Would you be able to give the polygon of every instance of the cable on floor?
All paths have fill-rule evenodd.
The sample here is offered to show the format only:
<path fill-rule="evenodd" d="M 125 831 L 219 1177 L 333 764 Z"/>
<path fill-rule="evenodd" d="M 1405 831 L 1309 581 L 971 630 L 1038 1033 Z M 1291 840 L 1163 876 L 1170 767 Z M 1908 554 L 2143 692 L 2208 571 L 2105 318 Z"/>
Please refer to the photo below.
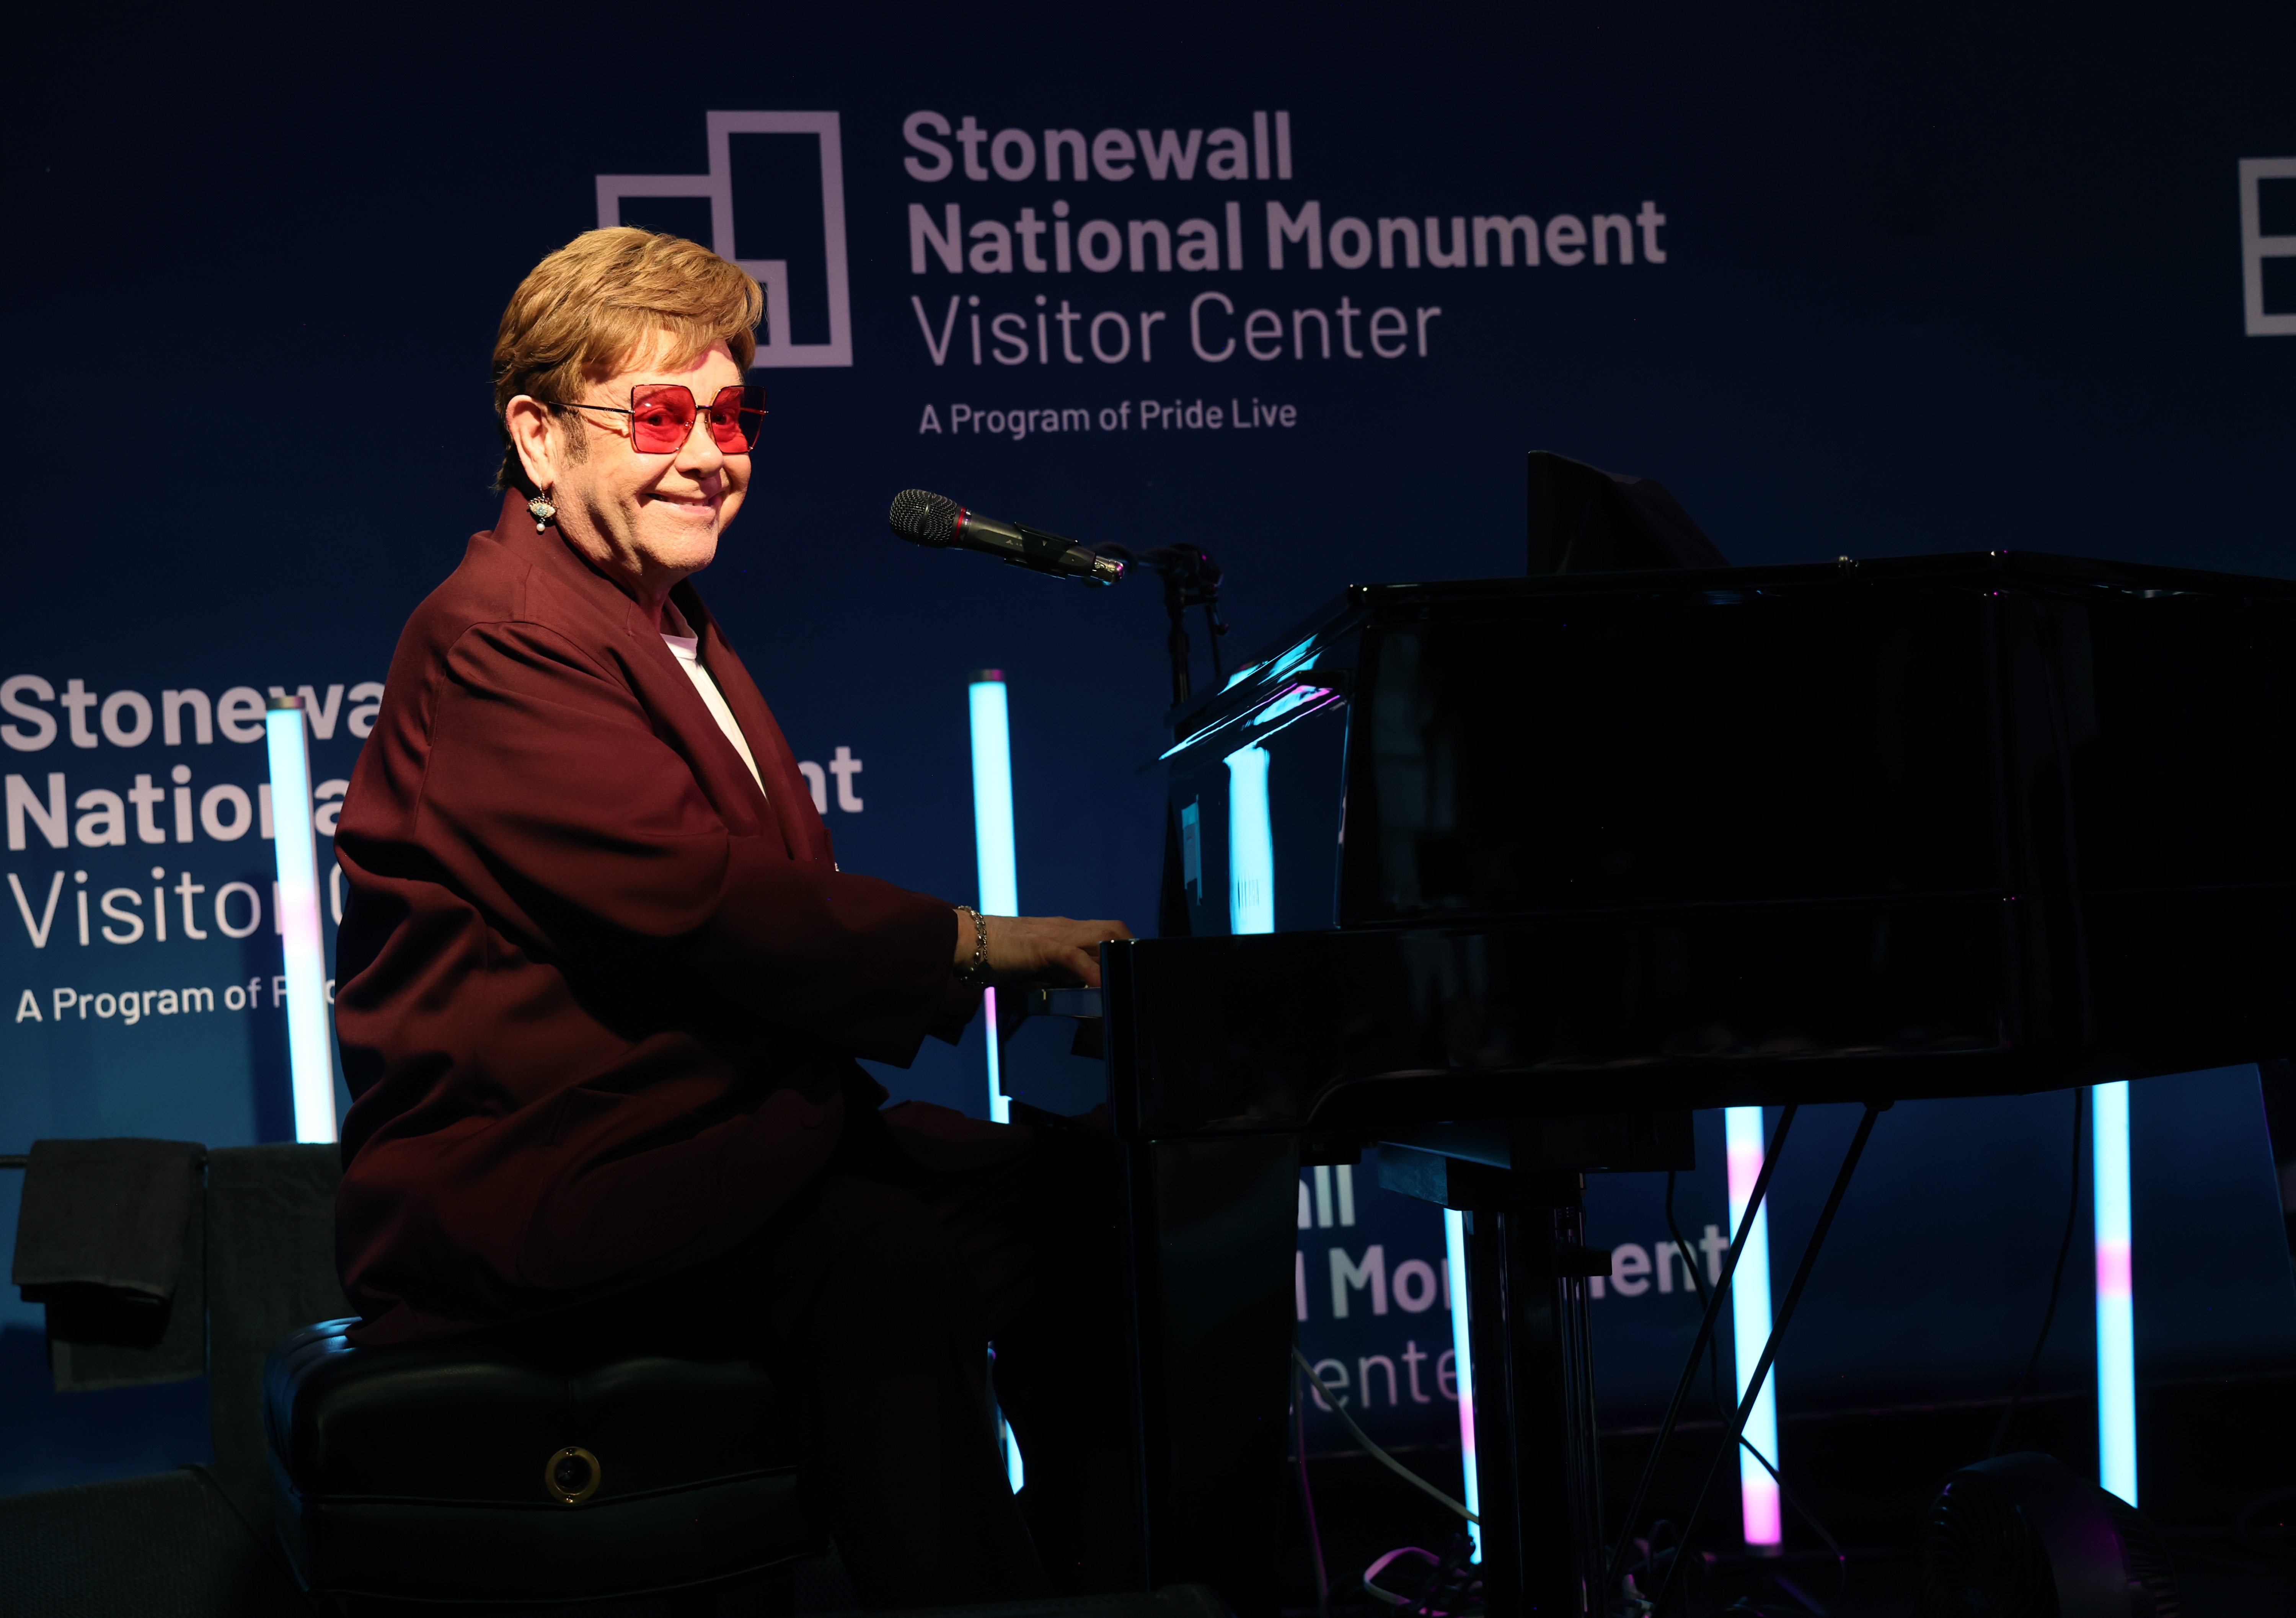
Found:
<path fill-rule="evenodd" d="M 1324 1384 L 1295 1343 L 1292 1350 L 1293 1360 L 1348 1431 L 1367 1454 L 1400 1477 L 1469 1522 L 1480 1524 L 1480 1518 L 1463 1504 L 1399 1462 L 1370 1439 L 1347 1413 L 1334 1391 Z"/>
<path fill-rule="evenodd" d="M 1299 1487 L 1313 1565 L 1318 1618 L 1331 1618 L 1327 1565 L 1323 1549 L 1312 1497 L 1308 1466 L 1305 1403 L 1295 1364 L 1292 1378 L 1295 1430 L 1294 1439 Z M 1302 1361 L 1295 1343 L 1294 1361 Z"/>
<path fill-rule="evenodd" d="M 1403 1547 L 1382 1555 L 1365 1569 L 1361 1580 L 1366 1593 L 1383 1605 L 1398 1609 L 1395 1618 L 1457 1618 L 1481 1612 L 1480 1581 L 1472 1560 L 1472 1541 L 1464 1532 L 1456 1535 L 1448 1549 L 1440 1556 L 1420 1547 Z M 1378 1585 L 1377 1578 L 1406 1555 L 1422 1560 L 1430 1568 L 1409 1595 Z"/>

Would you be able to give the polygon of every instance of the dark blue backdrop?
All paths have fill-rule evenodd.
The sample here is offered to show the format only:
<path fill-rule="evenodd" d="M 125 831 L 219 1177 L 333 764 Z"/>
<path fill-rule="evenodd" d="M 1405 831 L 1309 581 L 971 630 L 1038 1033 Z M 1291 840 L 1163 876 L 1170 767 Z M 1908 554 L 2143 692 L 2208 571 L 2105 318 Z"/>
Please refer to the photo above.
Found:
<path fill-rule="evenodd" d="M 1522 564 L 1522 451 L 1538 445 L 1664 480 L 1736 562 L 2014 546 L 2285 575 L 2296 565 L 2296 338 L 2247 334 L 2243 269 L 2253 256 L 2267 316 L 2296 313 L 2288 259 L 2243 239 L 2241 162 L 2296 152 L 2285 9 L 2206 4 L 2165 14 L 1939 7 L 1726 16 L 1693 8 L 1177 7 L 1106 15 L 1007 6 L 991 28 L 938 8 L 849 8 L 832 17 L 555 9 L 545 24 L 179 21 L 23 38 L 9 70 L 11 382 L 24 408 L 5 439 L 12 586 L 0 607 L 1 768 L 20 780 L 0 932 L 0 1150 L 46 1135 L 165 1134 L 226 1144 L 287 1132 L 278 1013 L 221 998 L 277 970 L 268 924 L 231 940 L 212 908 L 226 883 L 268 891 L 269 844 L 176 829 L 172 792 L 259 784 L 260 749 L 165 722 L 164 691 L 344 687 L 314 778 L 349 775 L 359 683 L 381 678 L 399 623 L 494 512 L 486 354 L 506 294 L 539 255 L 599 221 L 603 189 L 629 218 L 701 234 L 741 258 L 783 265 L 787 346 L 841 335 L 820 136 L 734 118 L 714 181 L 710 113 L 834 112 L 849 364 L 768 368 L 774 408 L 752 503 L 702 585 L 808 761 L 859 760 L 827 812 L 844 864 L 962 899 L 972 891 L 963 677 L 992 663 L 1010 677 L 1025 908 L 1148 920 L 1160 809 L 1136 769 L 1160 745 L 1161 612 L 1152 590 L 1084 594 L 887 538 L 885 499 L 911 483 L 1093 540 L 1199 539 L 1222 558 L 1238 656 L 1354 579 L 1505 574 Z M 2019 1328 L 2038 1283 L 2030 1257 L 1969 1266 L 1979 1234 L 2046 1225 L 2066 1105 L 2038 1100 L 1893 1114 L 1883 1144 L 1929 1169 L 1873 1178 L 1877 1220 L 1930 1229 L 1919 1284 L 1972 1335 Z M 2209 1202 L 2264 1151 L 2238 1081 L 2216 1080 L 2165 1190 L 2218 1233 L 2269 1211 L 2269 1188 Z M 2287 1351 L 2285 1297 L 2247 1326 L 2178 1340 L 2179 1367 Z M 979 1107 L 979 1037 L 891 1079 L 899 1091 Z M 37 1313 L 6 1296 L 0 1396 L 34 1419 Z M 1668 1340 L 1608 1302 L 1621 1409 L 1636 1404 Z M 68 795 L 119 793 L 124 843 L 44 829 L 52 773 Z M 1016 1055 L 1021 1084 L 1048 1101 L 1081 1092 L 1078 1066 L 1033 1033 Z M 2253 179 L 2257 235 L 2296 237 L 2296 175 Z M 1927 1396 L 1903 1344 L 1871 1362 L 1857 1398 Z M 1857 1266 L 1807 1319 L 1811 1343 L 1851 1343 Z M 218 1005 L 123 1023 L 120 995 L 197 986 Z M 1620 1182 L 1595 1213 L 1649 1241 L 1648 1187 Z M 1046 130 L 1075 129 L 1101 166 L 1048 179 Z M 1292 220 L 1318 219 L 1269 264 L 1268 206 Z M 159 886 L 172 927 L 118 943 Z M 1475 221 L 1533 219 L 1541 260 Z M 143 775 L 159 793 L 147 842 L 129 797 Z M 1787 1376 L 1788 1412 L 1824 1379 Z"/>

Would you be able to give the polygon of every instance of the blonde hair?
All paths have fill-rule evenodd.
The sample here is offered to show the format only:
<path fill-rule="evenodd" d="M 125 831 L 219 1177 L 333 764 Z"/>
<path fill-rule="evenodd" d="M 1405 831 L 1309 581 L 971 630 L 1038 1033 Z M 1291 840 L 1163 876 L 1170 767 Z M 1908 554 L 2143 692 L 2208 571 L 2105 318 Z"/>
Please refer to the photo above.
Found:
<path fill-rule="evenodd" d="M 506 406 L 521 393 L 545 401 L 574 399 L 588 382 L 621 368 L 658 334 L 666 334 L 671 346 L 665 363 L 680 367 L 723 341 L 745 374 L 755 355 L 755 329 L 764 312 L 763 292 L 752 276 L 693 242 L 632 226 L 588 231 L 541 260 L 517 288 L 502 316 L 493 356 L 495 415 L 506 448 L 496 487 L 535 494 L 506 428 Z"/>

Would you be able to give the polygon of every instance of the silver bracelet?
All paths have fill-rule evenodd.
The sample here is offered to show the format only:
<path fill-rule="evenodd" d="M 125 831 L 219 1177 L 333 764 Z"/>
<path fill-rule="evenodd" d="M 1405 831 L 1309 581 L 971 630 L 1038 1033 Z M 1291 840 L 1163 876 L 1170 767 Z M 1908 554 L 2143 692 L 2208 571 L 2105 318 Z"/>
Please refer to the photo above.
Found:
<path fill-rule="evenodd" d="M 956 907 L 959 915 L 972 916 L 974 932 L 974 950 L 970 961 L 955 970 L 954 975 L 957 981 L 967 986 L 980 986 L 987 981 L 988 956 L 985 917 L 972 906 Z"/>

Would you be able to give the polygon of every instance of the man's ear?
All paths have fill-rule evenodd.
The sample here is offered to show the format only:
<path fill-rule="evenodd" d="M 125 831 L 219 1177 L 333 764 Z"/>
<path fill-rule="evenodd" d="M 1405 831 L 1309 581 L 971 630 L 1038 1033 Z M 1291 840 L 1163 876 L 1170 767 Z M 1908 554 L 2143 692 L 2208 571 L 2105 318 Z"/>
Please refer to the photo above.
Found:
<path fill-rule="evenodd" d="M 518 395 L 510 401 L 505 411 L 505 423 L 512 445 L 531 484 L 537 489 L 550 489 L 556 481 L 555 470 L 563 448 L 561 427 L 547 407 L 528 395 Z"/>

